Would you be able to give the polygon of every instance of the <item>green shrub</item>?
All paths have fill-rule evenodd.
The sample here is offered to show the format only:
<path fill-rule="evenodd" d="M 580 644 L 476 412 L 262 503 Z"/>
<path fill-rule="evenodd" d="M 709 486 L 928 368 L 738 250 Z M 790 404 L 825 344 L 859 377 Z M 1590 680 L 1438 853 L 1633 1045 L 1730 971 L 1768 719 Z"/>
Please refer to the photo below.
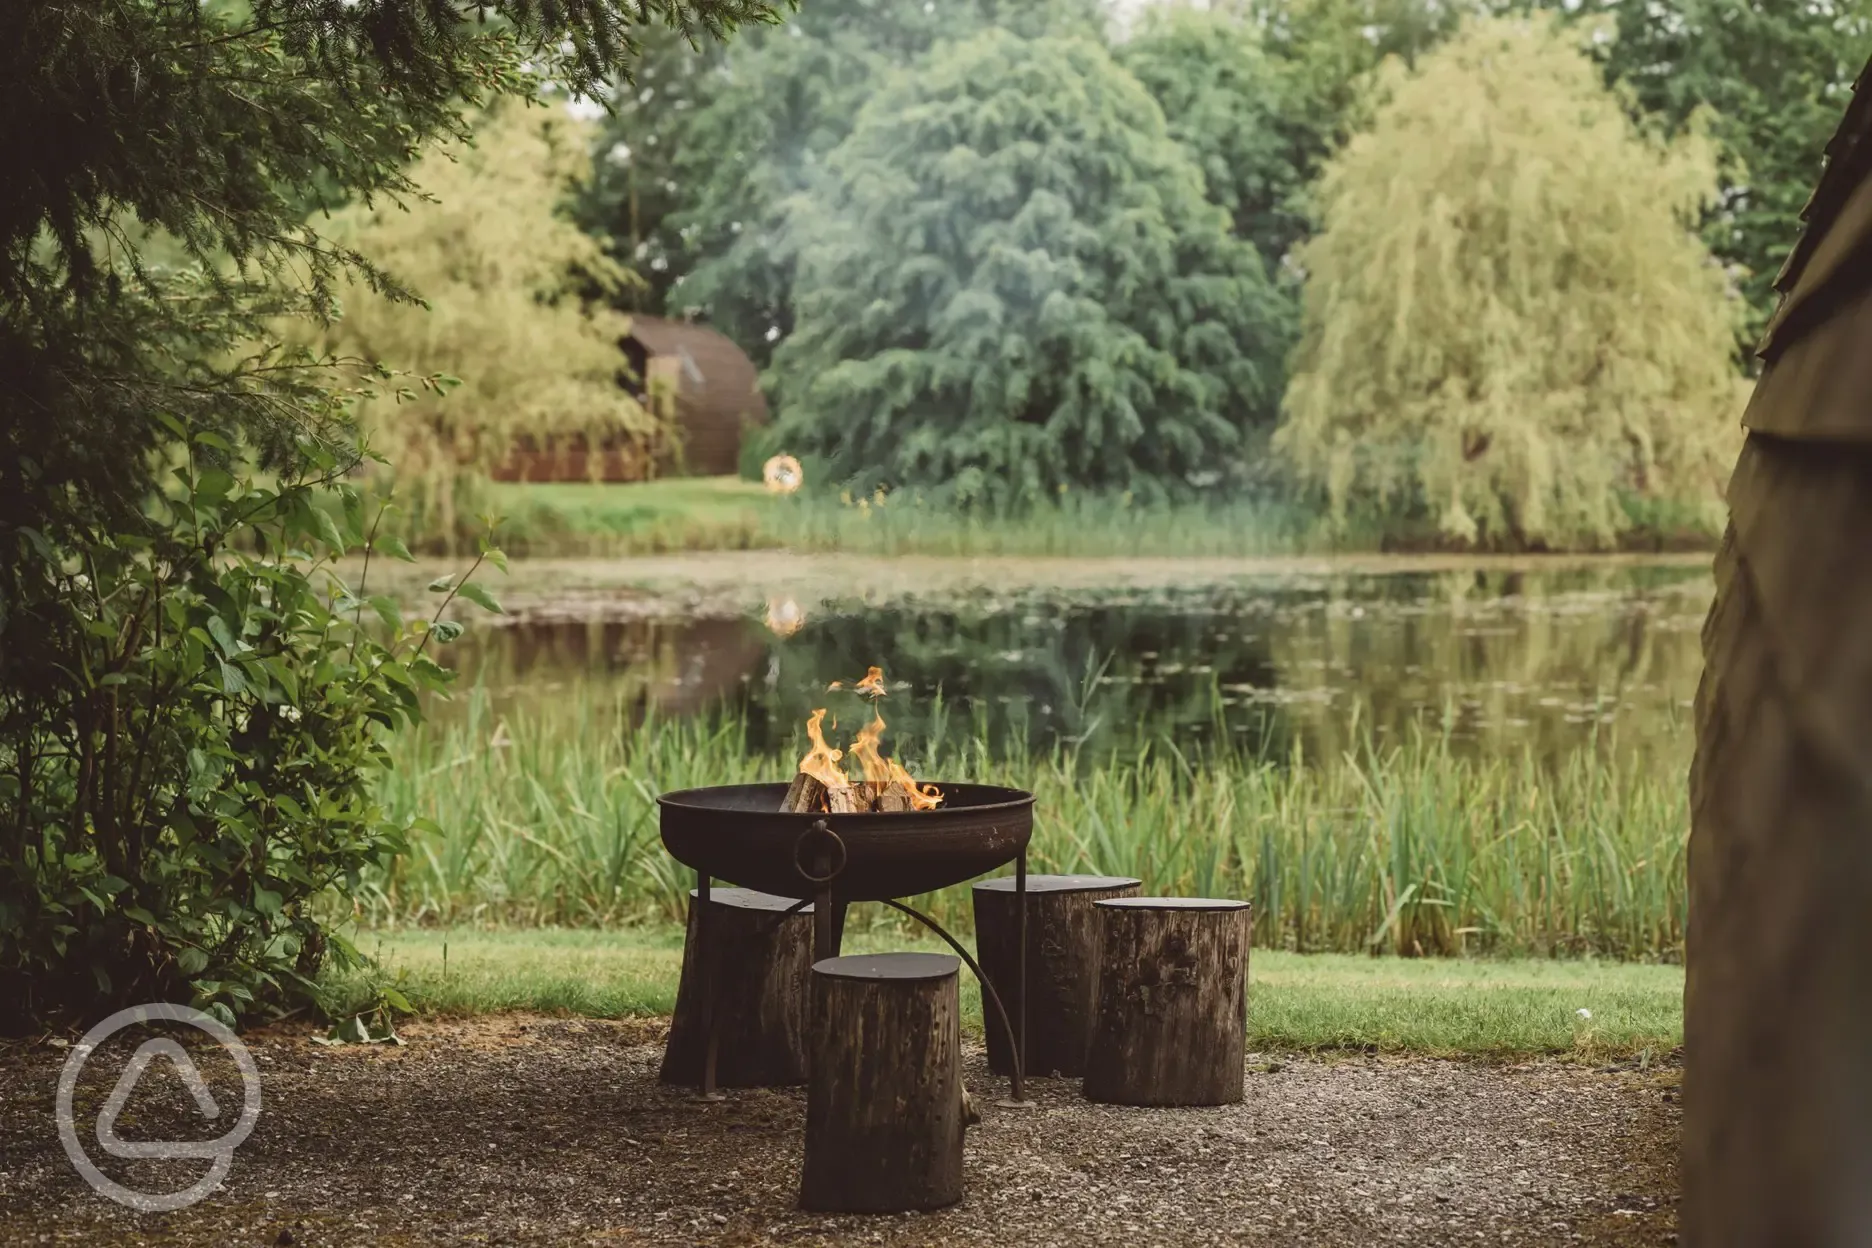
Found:
<path fill-rule="evenodd" d="M 454 622 L 405 622 L 393 601 L 346 587 L 328 563 L 348 550 L 389 553 L 408 558 L 400 543 L 374 541 L 330 451 L 308 445 L 308 477 L 268 486 L 238 479 L 225 467 L 229 445 L 212 433 L 173 432 L 189 454 L 147 526 L 63 548 L 24 529 L 8 638 L 24 651 L 8 657 L 15 679 L 0 686 L 0 1031 L 91 1017 L 137 1002 L 184 1000 L 230 1021 L 306 995 L 324 956 L 350 960 L 353 951 L 320 928 L 307 902 L 401 850 L 409 822 L 387 818 L 373 795 L 373 776 L 387 764 L 387 732 L 420 719 L 420 695 L 441 689 L 449 677 L 427 651 L 461 631 Z M 478 584 L 447 578 L 439 592 L 494 605 Z M 336 517 L 314 503 L 329 488 L 347 504 Z"/>

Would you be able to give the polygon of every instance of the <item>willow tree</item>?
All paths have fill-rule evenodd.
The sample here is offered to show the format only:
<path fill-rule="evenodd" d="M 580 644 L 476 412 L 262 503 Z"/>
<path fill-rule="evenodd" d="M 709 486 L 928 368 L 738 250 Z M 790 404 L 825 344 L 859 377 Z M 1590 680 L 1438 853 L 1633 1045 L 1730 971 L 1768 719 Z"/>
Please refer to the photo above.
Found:
<path fill-rule="evenodd" d="M 1353 509 L 1376 515 L 1393 534 L 1427 524 L 1461 545 L 1610 547 L 1631 527 L 1634 500 L 1687 502 L 1714 522 L 1740 404 L 1731 346 L 1738 303 L 1690 228 L 1718 182 L 1713 146 L 1694 129 L 1668 144 L 1636 128 L 1586 55 L 1541 21 L 1479 20 L 1408 70 L 1387 65 L 1372 125 L 1329 164 L 1319 189 L 1323 231 L 1299 253 L 1308 275 L 1301 342 L 1276 441 L 1303 480 L 1323 491 L 1336 521 Z"/>
<path fill-rule="evenodd" d="M 508 104 L 483 117 L 470 144 L 434 150 L 411 173 L 427 198 L 404 211 L 358 205 L 341 214 L 330 231 L 423 293 L 427 307 L 385 299 L 356 284 L 346 292 L 345 313 L 325 344 L 333 351 L 460 379 L 444 396 L 429 391 L 399 402 L 376 398 L 361 407 L 371 442 L 401 480 L 415 486 L 417 532 L 444 537 L 455 526 L 451 501 L 511 452 L 522 437 L 542 443 L 625 444 L 647 459 L 660 447 L 668 426 L 635 400 L 617 380 L 627 364 L 618 344 L 629 320 L 587 294 L 621 291 L 634 280 L 561 210 L 590 168 L 590 128 L 559 109 Z"/>
<path fill-rule="evenodd" d="M 1205 200 L 1201 172 L 1169 135 L 1162 111 L 1141 85 L 1092 40 L 1063 37 L 1028 39 L 993 29 L 935 53 L 923 66 L 890 80 L 858 116 L 852 135 L 827 158 L 825 176 L 792 207 L 799 240 L 795 332 L 777 351 L 773 374 L 782 413 L 775 440 L 868 482 L 947 487 L 958 500 L 1009 502 L 1079 486 L 1162 495 L 1187 491 L 1227 464 L 1246 425 L 1271 416 L 1287 322 L 1286 308 L 1253 248 L 1229 235 L 1226 214 Z"/>

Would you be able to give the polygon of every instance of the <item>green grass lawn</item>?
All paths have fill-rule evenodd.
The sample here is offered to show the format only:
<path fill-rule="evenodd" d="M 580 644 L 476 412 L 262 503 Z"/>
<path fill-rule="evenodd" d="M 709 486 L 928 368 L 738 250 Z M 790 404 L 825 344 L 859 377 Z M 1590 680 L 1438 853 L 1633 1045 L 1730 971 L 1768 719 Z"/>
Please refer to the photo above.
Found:
<path fill-rule="evenodd" d="M 1570 1055 L 1589 1060 L 1666 1052 L 1681 1043 L 1682 970 L 1669 966 L 1581 961 L 1396 959 L 1254 950 L 1250 960 L 1250 1046 L 1262 1051 L 1363 1049 L 1454 1056 Z M 369 1004 L 380 983 L 401 981 L 401 991 L 423 1012 L 448 1016 L 514 1010 L 613 1018 L 667 1014 L 673 1006 L 681 958 L 681 932 L 673 927 L 606 932 L 558 930 L 392 930 L 360 933 L 357 946 L 380 964 L 374 972 L 333 977 L 327 982 L 333 1013 L 351 1013 Z M 942 946 L 887 932 L 848 935 L 847 952 L 905 949 L 942 950 Z M 964 975 L 964 1016 L 977 1032 L 982 1024 L 978 990 Z"/>
<path fill-rule="evenodd" d="M 508 520 L 503 528 L 517 549 L 549 553 L 623 554 L 746 548 L 778 545 L 766 522 L 775 501 L 760 483 L 727 477 L 669 479 L 643 483 L 492 483 L 488 487 L 493 504 Z"/>

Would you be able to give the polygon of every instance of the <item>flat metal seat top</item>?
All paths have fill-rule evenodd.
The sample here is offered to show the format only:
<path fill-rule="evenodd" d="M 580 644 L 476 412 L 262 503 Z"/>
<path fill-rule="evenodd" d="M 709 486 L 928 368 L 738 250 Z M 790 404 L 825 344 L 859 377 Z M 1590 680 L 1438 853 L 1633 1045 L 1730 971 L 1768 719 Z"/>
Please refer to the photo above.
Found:
<path fill-rule="evenodd" d="M 957 975 L 960 963 L 958 958 L 949 955 L 922 953 L 885 953 L 861 955 L 849 955 L 824 959 L 814 963 L 811 969 L 815 974 L 838 978 L 862 980 L 890 980 L 913 981 L 938 979 Z"/>
<path fill-rule="evenodd" d="M 813 906 L 810 902 L 803 904 L 792 898 L 764 893 L 749 889 L 730 887 L 711 888 L 710 897 L 712 904 L 741 909 L 780 912 L 792 910 L 797 913 L 812 914 Z M 699 889 L 690 888 L 689 897 L 695 899 L 699 897 Z"/>
<path fill-rule="evenodd" d="M 1064 875 L 1029 874 L 1026 878 L 1026 888 L 1029 893 L 1090 891 L 1140 886 L 1141 880 L 1134 878 L 1076 874 Z M 999 892 L 1015 892 L 1017 876 L 1001 876 L 975 883 L 973 887 L 976 891 Z"/>
<path fill-rule="evenodd" d="M 1251 902 L 1229 899 L 1166 897 L 1127 897 L 1096 901 L 1095 906 L 1102 908 L 1117 908 L 1151 910 L 1233 911 L 1251 908 Z"/>

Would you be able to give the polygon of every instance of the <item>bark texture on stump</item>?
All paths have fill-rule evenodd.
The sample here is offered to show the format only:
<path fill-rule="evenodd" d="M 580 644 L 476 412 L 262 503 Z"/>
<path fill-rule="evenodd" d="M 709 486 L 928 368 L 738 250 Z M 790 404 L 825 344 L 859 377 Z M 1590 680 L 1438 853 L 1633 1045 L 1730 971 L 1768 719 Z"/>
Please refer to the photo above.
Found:
<path fill-rule="evenodd" d="M 820 961 L 812 967 L 812 1048 L 800 1206 L 808 1211 L 895 1212 L 942 1208 L 961 1200 L 965 1112 L 959 1065 L 958 959 L 945 955 L 900 953 L 841 957 Z"/>
<path fill-rule="evenodd" d="M 1716 596 L 1704 630 L 1705 668 L 1696 703 L 1697 756 L 1692 770 L 1685 1026 L 1683 1243 L 1690 1248 L 1768 1244 L 1806 1246 L 1872 1243 L 1872 920 L 1872 556 L 1872 447 L 1807 443 L 1750 433 L 1730 485 L 1731 526 L 1716 560 Z M 1872 306 L 1861 317 L 1856 349 L 1872 357 Z"/>
<path fill-rule="evenodd" d="M 1083 1074 L 1092 1021 L 1099 960 L 1099 924 L 1094 902 L 1136 894 L 1141 884 L 1138 879 L 1087 875 L 1028 875 L 1026 1075 L 1078 1077 Z M 1012 876 L 978 882 L 972 889 L 978 962 L 1018 1030 L 1021 1018 L 1018 896 Z M 1007 1075 L 1014 1069 L 1009 1041 L 994 1017 L 984 1019 L 990 1067 L 997 1074 Z"/>
<path fill-rule="evenodd" d="M 713 989 L 718 1030 L 717 1083 L 729 1087 L 788 1086 L 806 1082 L 808 1067 L 806 1016 L 812 949 L 812 907 L 787 915 L 795 900 L 737 888 L 711 889 L 710 938 Z M 661 1082 L 692 1087 L 701 1083 L 706 1043 L 700 990 L 697 892 L 691 889 L 687 938 L 676 1006 L 660 1074 Z"/>
<path fill-rule="evenodd" d="M 1096 903 L 1101 931 L 1101 959 L 1093 1030 L 1083 1089 L 1088 1100 L 1146 1106 L 1193 1106 L 1237 1103 L 1243 1100 L 1250 903 L 1229 900 L 1176 898 L 1122 898 Z"/>

